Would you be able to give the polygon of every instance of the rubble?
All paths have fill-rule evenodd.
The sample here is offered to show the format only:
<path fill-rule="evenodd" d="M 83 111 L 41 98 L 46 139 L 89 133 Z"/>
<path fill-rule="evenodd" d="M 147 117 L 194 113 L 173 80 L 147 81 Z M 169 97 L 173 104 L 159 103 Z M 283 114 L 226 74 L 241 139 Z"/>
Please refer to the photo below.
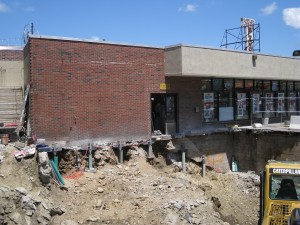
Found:
<path fill-rule="evenodd" d="M 94 151 L 93 166 L 98 167 L 95 173 L 84 172 L 84 167 L 87 160 L 85 151 L 73 150 L 64 151 L 60 153 L 59 167 L 63 174 L 66 183 L 64 188 L 55 184 L 48 169 L 49 164 L 49 153 L 45 152 L 38 153 L 38 164 L 34 158 L 28 158 L 18 161 L 13 157 L 14 146 L 6 146 L 4 151 L 0 152 L 6 159 L 0 165 L 2 186 L 0 184 L 0 224 L 58 224 L 62 225 L 103 224 L 113 224 L 117 225 L 126 224 L 145 224 L 154 225 L 161 224 L 184 225 L 190 224 L 223 225 L 257 225 L 258 194 L 259 177 L 252 172 L 244 173 L 231 173 L 220 174 L 208 170 L 206 177 L 202 177 L 200 167 L 192 162 L 187 162 L 187 173 L 183 174 L 179 169 L 180 159 L 180 153 L 167 150 L 166 157 L 156 153 L 154 166 L 148 163 L 146 151 L 140 145 L 126 146 L 126 159 L 123 164 L 117 164 L 112 145 Z M 81 176 L 68 176 L 75 171 Z M 51 186 L 42 186 L 50 182 Z M 80 165 L 78 168 L 78 159 L 80 159 Z M 166 158 L 170 158 L 169 165 Z"/>

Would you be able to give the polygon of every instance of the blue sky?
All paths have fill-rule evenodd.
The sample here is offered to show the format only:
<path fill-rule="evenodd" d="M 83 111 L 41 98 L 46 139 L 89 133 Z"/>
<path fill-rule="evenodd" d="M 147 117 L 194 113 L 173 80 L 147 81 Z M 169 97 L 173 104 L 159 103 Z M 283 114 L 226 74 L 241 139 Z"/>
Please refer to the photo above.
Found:
<path fill-rule="evenodd" d="M 30 23 L 34 24 L 35 32 L 41 35 L 57 36 L 100 40 L 105 39 L 106 41 L 137 44 L 163 47 L 180 43 L 203 46 L 220 47 L 226 29 L 235 28 L 241 25 L 240 18 L 251 18 L 260 24 L 260 43 L 261 53 L 288 56 L 296 49 L 300 49 L 300 0 L 279 0 L 275 1 L 261 0 L 242 1 L 238 0 L 139 0 L 90 0 L 86 1 L 74 0 L 0 0 L 0 44 L 15 43 L 14 40 L 22 38 L 24 27 Z"/>

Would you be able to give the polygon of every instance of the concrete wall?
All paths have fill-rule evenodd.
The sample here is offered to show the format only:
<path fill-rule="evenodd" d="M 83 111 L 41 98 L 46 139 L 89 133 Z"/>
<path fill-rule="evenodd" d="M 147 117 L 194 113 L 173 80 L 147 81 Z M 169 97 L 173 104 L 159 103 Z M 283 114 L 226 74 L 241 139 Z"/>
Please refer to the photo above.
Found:
<path fill-rule="evenodd" d="M 0 45 L 0 87 L 23 87 L 24 85 L 24 70 L 23 55 L 23 51 L 21 48 L 17 47 L 1 47 Z"/>
<path fill-rule="evenodd" d="M 187 155 L 191 159 L 197 162 L 201 162 L 201 157 L 204 153 L 207 158 L 207 165 L 219 172 L 227 172 L 231 167 L 232 155 L 237 160 L 239 171 L 254 171 L 258 173 L 263 169 L 268 160 L 272 159 L 275 160 L 281 160 L 300 161 L 300 143 L 299 134 L 271 133 L 263 133 L 257 134 L 241 132 L 236 133 L 228 133 L 186 137 L 184 138 L 179 138 L 174 140 L 174 144 L 178 150 L 180 146 L 183 143 L 188 151 Z"/>
<path fill-rule="evenodd" d="M 216 49 L 204 47 L 186 46 L 174 46 L 166 49 L 166 76 L 188 76 L 211 77 L 224 77 L 248 79 L 291 80 L 295 81 L 300 80 L 299 72 L 300 70 L 300 59 L 298 58 L 273 56 L 256 53 L 257 59 L 253 61 L 253 54 L 249 52 L 243 52 L 220 49 Z"/>
<path fill-rule="evenodd" d="M 61 140 L 70 141 L 72 145 L 78 141 L 84 142 L 89 140 L 104 142 L 119 140 L 127 141 L 144 139 L 151 137 L 151 116 L 150 93 L 161 93 L 159 84 L 165 82 L 164 75 L 164 50 L 159 48 L 101 43 L 45 37 L 30 37 L 27 54 L 30 54 L 30 81 L 31 85 L 30 102 L 30 113 L 32 132 L 36 137 L 56 141 Z"/>

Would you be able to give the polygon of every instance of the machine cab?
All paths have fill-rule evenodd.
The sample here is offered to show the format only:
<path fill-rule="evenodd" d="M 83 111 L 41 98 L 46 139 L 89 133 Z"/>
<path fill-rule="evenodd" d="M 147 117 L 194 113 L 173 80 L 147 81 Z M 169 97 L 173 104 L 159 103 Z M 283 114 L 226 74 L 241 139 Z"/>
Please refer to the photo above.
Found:
<path fill-rule="evenodd" d="M 300 162 L 276 161 L 269 161 L 265 167 L 264 171 L 261 174 L 260 201 L 260 213 L 259 224 L 266 225 L 300 225 L 300 166 Z"/>

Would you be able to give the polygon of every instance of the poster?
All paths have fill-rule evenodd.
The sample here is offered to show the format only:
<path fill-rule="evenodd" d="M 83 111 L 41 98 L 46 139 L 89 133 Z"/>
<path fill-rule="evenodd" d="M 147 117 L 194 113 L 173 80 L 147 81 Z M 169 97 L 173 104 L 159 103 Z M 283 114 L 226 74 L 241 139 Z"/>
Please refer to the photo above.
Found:
<path fill-rule="evenodd" d="M 246 115 L 247 115 L 246 102 L 246 93 L 237 93 L 237 111 L 238 117 L 242 117 Z"/>
<path fill-rule="evenodd" d="M 259 113 L 260 111 L 260 94 L 256 93 L 252 94 L 252 104 L 253 114 Z"/>
<path fill-rule="evenodd" d="M 204 118 L 206 119 L 210 119 L 214 118 L 214 93 L 210 92 L 211 93 L 204 93 Z"/>
<path fill-rule="evenodd" d="M 273 93 L 266 93 L 265 96 L 265 110 L 268 114 L 268 112 L 273 112 L 274 110 L 274 104 Z"/>
<path fill-rule="evenodd" d="M 285 94 L 283 93 L 278 93 L 278 100 L 277 105 L 278 113 L 285 113 L 285 107 L 284 100 Z"/>
<path fill-rule="evenodd" d="M 288 108 L 289 112 L 295 112 L 296 110 L 296 94 L 295 92 L 291 92 L 289 93 L 288 104 Z"/>

